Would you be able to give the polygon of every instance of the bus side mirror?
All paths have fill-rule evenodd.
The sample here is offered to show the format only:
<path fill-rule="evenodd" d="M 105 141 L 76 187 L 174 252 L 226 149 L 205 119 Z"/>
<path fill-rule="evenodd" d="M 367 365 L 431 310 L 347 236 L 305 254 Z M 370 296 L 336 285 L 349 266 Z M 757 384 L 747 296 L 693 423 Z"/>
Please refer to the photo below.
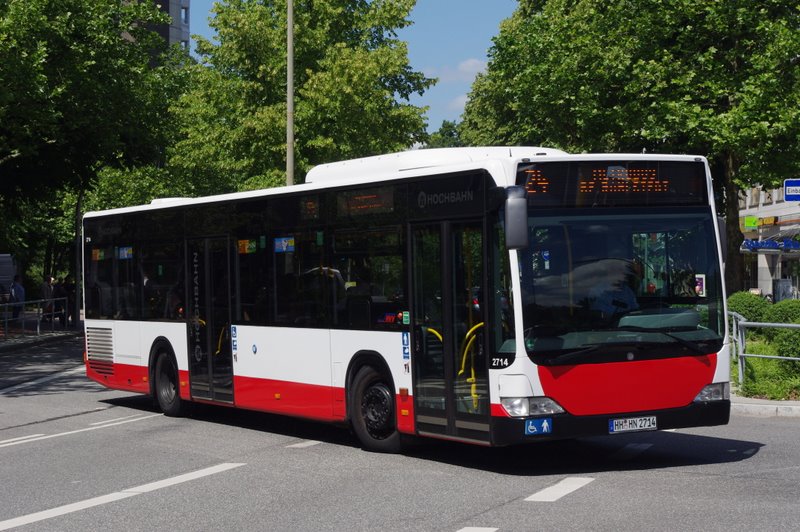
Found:
<path fill-rule="evenodd" d="M 509 249 L 522 249 L 528 247 L 528 228 L 527 221 L 528 217 L 527 208 L 527 192 L 525 188 L 521 186 L 511 186 L 506 189 L 505 212 L 505 233 L 506 247 Z"/>
<path fill-rule="evenodd" d="M 724 218 L 718 215 L 717 219 L 722 257 L 723 264 L 727 262 L 728 247 L 727 244 L 727 226 L 726 222 Z"/>

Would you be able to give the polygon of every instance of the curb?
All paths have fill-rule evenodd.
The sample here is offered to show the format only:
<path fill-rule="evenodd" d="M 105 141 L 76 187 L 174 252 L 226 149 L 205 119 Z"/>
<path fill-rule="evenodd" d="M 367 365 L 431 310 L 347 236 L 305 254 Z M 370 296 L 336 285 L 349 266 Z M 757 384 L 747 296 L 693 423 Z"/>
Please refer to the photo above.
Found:
<path fill-rule="evenodd" d="M 767 404 L 735 403 L 731 402 L 731 414 L 752 417 L 783 417 L 800 418 L 800 406 L 790 405 L 781 405 L 774 402 Z"/>

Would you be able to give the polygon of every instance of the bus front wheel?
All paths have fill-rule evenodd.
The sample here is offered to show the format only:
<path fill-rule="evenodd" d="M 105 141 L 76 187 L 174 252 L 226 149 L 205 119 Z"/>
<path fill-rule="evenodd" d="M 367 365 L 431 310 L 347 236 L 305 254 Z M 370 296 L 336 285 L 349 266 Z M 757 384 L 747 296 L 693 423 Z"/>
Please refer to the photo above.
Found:
<path fill-rule="evenodd" d="M 184 415 L 186 410 L 186 403 L 180 398 L 179 391 L 179 381 L 177 365 L 173 357 L 167 353 L 161 353 L 157 360 L 155 372 L 155 391 L 156 397 L 159 407 L 165 415 L 173 417 L 179 417 Z"/>
<path fill-rule="evenodd" d="M 398 452 L 400 448 L 400 435 L 396 427 L 395 404 L 394 394 L 389 380 L 384 377 L 380 372 L 371 366 L 364 366 L 359 370 L 354 378 L 351 397 L 351 421 L 354 432 L 366 450 L 377 452 Z"/>

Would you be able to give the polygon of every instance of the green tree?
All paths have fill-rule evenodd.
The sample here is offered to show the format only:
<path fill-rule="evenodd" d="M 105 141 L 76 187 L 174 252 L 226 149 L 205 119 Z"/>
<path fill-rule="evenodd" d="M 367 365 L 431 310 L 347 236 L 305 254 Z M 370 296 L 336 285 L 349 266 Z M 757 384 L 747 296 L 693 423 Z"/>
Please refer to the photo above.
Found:
<path fill-rule="evenodd" d="M 430 135 L 430 140 L 426 143 L 426 148 L 462 147 L 464 144 L 461 139 L 457 122 L 444 120 L 439 130 Z"/>
<path fill-rule="evenodd" d="M 0 232 L 0 247 L 16 252 L 25 262 L 38 261 L 44 273 L 51 273 L 56 244 L 70 246 L 70 238 L 65 241 L 57 218 L 65 216 L 61 198 L 71 197 L 76 203 L 65 210 L 70 225 L 78 220 L 84 191 L 92 188 L 97 170 L 105 166 L 132 166 L 162 161 L 167 137 L 164 125 L 172 96 L 181 82 L 182 60 L 165 54 L 166 43 L 149 28 L 170 21 L 152 2 L 108 0 L 4 0 L 0 2 L 0 178 L 0 200 L 4 214 Z"/>
<path fill-rule="evenodd" d="M 338 159 L 356 157 L 405 148 L 425 138 L 424 109 L 406 103 L 412 94 L 424 92 L 433 82 L 409 67 L 406 44 L 396 38 L 395 30 L 411 23 L 406 19 L 416 0 L 296 0 L 295 5 L 295 88 L 296 174 L 303 175 L 312 165 Z M 215 4 L 212 26 L 217 32 L 216 42 L 197 39 L 201 63 L 193 68 L 191 88 L 174 108 L 183 134 L 170 153 L 169 167 L 185 179 L 197 194 L 273 186 L 285 182 L 286 72 L 286 1 L 230 0 Z"/>
<path fill-rule="evenodd" d="M 5 176 L 0 185 L 3 194 L 28 194 L 44 188 L 58 189 L 65 185 L 76 187 L 87 185 L 95 168 L 127 158 L 131 162 L 151 158 L 159 148 L 153 142 L 151 121 L 159 118 L 155 99 L 161 96 L 160 76 L 151 76 L 153 52 L 165 47 L 163 40 L 145 27 L 151 24 L 168 22 L 151 2 L 121 2 L 117 0 L 8 0 L 0 3 L 0 168 Z"/>
<path fill-rule="evenodd" d="M 743 238 L 738 227 L 738 189 L 756 184 L 771 186 L 800 171 L 800 70 L 798 64 L 800 45 L 800 10 L 797 2 L 742 0 L 731 1 L 671 0 L 664 2 L 633 2 L 629 0 L 521 0 L 518 11 L 502 25 L 492 51 L 488 71 L 476 80 L 461 126 L 462 139 L 471 144 L 504 143 L 551 145 L 571 151 L 631 151 L 700 153 L 709 156 L 718 191 L 718 201 L 727 218 L 729 251 L 726 271 L 729 293 L 741 288 L 742 260 L 737 250 Z"/>

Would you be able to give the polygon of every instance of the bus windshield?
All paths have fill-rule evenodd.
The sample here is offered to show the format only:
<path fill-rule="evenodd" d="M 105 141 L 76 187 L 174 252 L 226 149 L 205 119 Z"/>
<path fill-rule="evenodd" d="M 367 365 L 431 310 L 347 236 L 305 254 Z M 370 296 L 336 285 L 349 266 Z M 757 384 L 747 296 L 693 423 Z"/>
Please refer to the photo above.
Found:
<path fill-rule="evenodd" d="M 708 207 L 683 207 L 678 210 L 654 207 L 646 209 L 574 209 L 544 212 L 531 209 L 528 223 L 530 246 L 519 253 L 525 344 L 528 354 L 536 364 L 553 365 L 610 362 L 711 354 L 721 349 L 724 333 L 724 311 L 721 278 L 713 220 Z"/>

